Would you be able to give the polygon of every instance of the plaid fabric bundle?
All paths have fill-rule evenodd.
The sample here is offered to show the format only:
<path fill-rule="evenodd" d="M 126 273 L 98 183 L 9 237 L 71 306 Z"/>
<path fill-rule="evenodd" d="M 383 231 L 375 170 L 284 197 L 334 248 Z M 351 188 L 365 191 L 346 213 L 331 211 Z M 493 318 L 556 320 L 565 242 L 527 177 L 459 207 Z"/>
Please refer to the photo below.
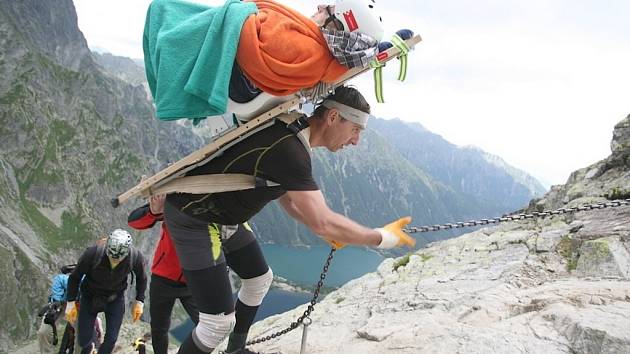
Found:
<path fill-rule="evenodd" d="M 356 32 L 351 32 L 335 30 L 331 30 L 323 28 L 322 32 L 327 43 L 329 49 L 338 62 L 350 69 L 357 67 L 367 67 L 376 54 L 378 42 L 369 36 Z"/>

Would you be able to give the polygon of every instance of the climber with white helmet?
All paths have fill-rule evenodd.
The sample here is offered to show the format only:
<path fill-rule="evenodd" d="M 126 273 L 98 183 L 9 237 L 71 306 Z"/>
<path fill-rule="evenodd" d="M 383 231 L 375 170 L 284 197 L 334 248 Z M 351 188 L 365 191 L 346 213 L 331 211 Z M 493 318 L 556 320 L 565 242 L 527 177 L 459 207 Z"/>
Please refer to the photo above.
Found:
<path fill-rule="evenodd" d="M 357 32 L 368 36 L 377 41 L 381 40 L 384 32 L 383 27 L 382 17 L 379 12 L 375 0 L 337 0 L 334 5 L 319 5 L 317 9 L 317 13 L 310 18 L 323 28 L 349 32 Z"/>
<path fill-rule="evenodd" d="M 143 311 L 143 305 L 147 281 L 144 266 L 145 260 L 141 253 L 132 247 L 132 239 L 130 233 L 121 229 L 116 229 L 108 236 L 104 245 L 95 245 L 86 249 L 80 257 L 74 270 L 69 277 L 68 286 L 68 300 L 65 312 L 67 321 L 73 323 L 78 320 L 78 342 L 82 354 L 89 354 L 92 350 L 93 324 L 99 312 L 105 312 L 106 326 L 104 341 L 98 350 L 98 354 L 111 353 L 114 348 L 122 322 L 125 309 L 124 293 L 126 289 L 130 272 L 135 280 L 136 293 L 135 302 L 132 308 L 132 317 L 134 322 L 141 318 Z M 76 303 L 79 292 L 79 286 L 81 295 L 79 307 Z"/>

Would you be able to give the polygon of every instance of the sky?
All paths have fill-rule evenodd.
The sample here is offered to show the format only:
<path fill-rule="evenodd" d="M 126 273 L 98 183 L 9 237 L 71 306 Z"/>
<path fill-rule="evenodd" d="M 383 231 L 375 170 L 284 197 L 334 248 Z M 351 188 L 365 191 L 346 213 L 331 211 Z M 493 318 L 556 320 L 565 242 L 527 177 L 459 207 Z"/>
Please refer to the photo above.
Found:
<path fill-rule="evenodd" d="M 382 14 L 387 38 L 400 28 L 409 28 L 424 39 L 409 56 L 408 74 L 405 82 L 397 82 L 398 62 L 392 60 L 384 69 L 384 103 L 379 104 L 374 97 L 372 75 L 367 74 L 351 82 L 366 96 L 375 116 L 419 123 L 454 144 L 461 146 L 474 145 L 533 175 L 546 185 L 565 183 L 570 173 L 609 156 L 613 127 L 630 113 L 630 1 L 624 0 L 386 0 L 378 0 L 375 4 Z M 142 33 L 149 0 L 74 0 L 80 28 L 91 48 L 133 58 L 142 58 Z M 320 1 L 282 1 L 309 17 Z M 207 4 L 222 5 L 221 0 L 196 0 Z"/>

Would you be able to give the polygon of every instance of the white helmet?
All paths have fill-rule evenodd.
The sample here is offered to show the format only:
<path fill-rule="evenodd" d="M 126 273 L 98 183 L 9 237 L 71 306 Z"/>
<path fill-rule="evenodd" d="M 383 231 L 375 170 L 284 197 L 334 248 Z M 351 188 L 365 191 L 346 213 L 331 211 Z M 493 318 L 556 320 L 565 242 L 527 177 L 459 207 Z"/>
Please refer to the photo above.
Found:
<path fill-rule="evenodd" d="M 131 242 L 132 242 L 131 235 L 126 230 L 120 229 L 116 229 L 111 232 L 107 240 L 106 245 L 106 251 L 107 255 L 114 259 L 122 259 L 128 255 L 130 250 Z"/>
<path fill-rule="evenodd" d="M 335 15 L 344 25 L 346 31 L 351 32 L 356 31 L 369 36 L 380 42 L 383 36 L 382 19 L 377 10 L 375 0 L 336 0 L 335 5 Z"/>

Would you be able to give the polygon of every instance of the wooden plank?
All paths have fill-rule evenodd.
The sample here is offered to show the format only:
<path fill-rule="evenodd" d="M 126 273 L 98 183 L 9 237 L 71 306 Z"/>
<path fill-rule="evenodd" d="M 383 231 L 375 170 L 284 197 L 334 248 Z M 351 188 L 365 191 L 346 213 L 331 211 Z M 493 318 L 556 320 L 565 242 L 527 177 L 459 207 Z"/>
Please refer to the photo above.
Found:
<path fill-rule="evenodd" d="M 112 199 L 112 206 L 116 207 L 132 198 L 142 195 L 144 191 L 161 181 L 175 174 L 179 171 L 202 160 L 213 153 L 217 151 L 224 145 L 236 139 L 241 135 L 261 125 L 280 114 L 286 112 L 292 107 L 300 103 L 300 98 L 296 97 L 284 103 L 249 121 L 245 124 L 225 134 L 215 141 L 190 154 L 165 168 L 154 175 L 142 181 L 132 188 Z"/>
<path fill-rule="evenodd" d="M 279 115 L 287 112 L 293 107 L 297 105 L 301 102 L 301 98 L 295 95 L 287 101 L 275 107 L 222 136 L 215 141 L 190 154 L 165 168 L 154 175 L 141 181 L 140 183 L 112 199 L 111 203 L 113 207 L 117 207 L 122 204 L 136 197 L 149 195 L 148 190 L 153 186 L 165 180 L 183 175 L 188 167 L 202 161 L 223 147 L 247 132 L 258 127 Z M 349 80 L 363 73 L 372 70 L 368 67 L 366 68 L 354 68 L 345 73 L 333 86 L 337 87 Z M 395 46 L 384 52 L 388 55 L 379 55 L 379 61 L 384 63 L 397 57 L 400 52 Z M 407 45 L 412 48 L 421 41 L 421 37 L 417 35 L 406 41 Z"/>

